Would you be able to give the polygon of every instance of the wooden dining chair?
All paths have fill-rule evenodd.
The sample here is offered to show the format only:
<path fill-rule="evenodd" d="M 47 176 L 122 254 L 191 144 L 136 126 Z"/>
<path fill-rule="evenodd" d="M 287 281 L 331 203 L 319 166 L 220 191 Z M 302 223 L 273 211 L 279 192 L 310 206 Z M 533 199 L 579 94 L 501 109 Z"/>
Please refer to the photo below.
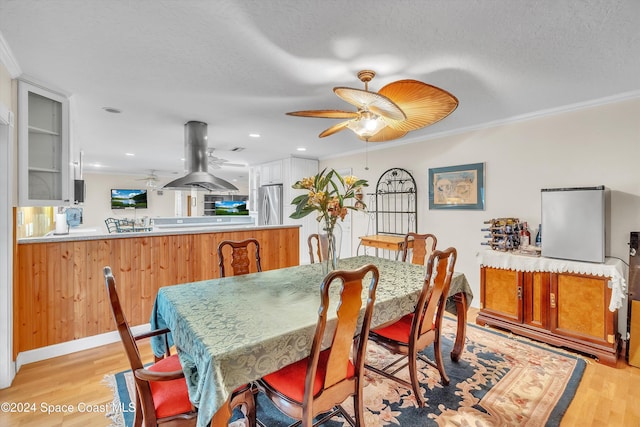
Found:
<path fill-rule="evenodd" d="M 436 249 L 437 239 L 435 235 L 431 234 L 421 234 L 410 232 L 405 235 L 404 241 L 402 261 L 407 262 L 409 261 L 413 264 L 424 265 L 433 251 Z M 409 243 L 412 242 L 412 249 L 409 248 Z M 411 250 L 411 258 L 409 259 L 409 253 Z"/>
<path fill-rule="evenodd" d="M 308 242 L 310 261 L 311 264 L 315 263 L 315 256 L 317 256 L 318 263 L 319 262 L 326 260 L 328 256 L 329 245 L 328 244 L 328 234 L 323 234 L 313 233 L 315 234 L 310 234 L 307 240 Z M 342 241 L 342 228 L 339 223 L 336 223 L 334 229 L 334 236 L 337 253 L 339 257 Z"/>
<path fill-rule="evenodd" d="M 420 389 L 417 372 L 417 358 L 438 369 L 443 384 L 447 385 L 449 380 L 444 367 L 440 345 L 442 319 L 457 256 L 456 248 L 449 248 L 443 251 L 436 250 L 428 257 L 426 276 L 414 312 L 406 315 L 392 324 L 370 331 L 369 339 L 385 348 L 391 352 L 402 356 L 381 369 L 367 364 L 367 368 L 386 377 L 394 380 L 413 390 L 417 403 L 421 408 L 426 404 Z M 408 365 L 409 367 L 410 383 L 394 375 Z M 433 344 L 435 363 L 419 352 Z M 396 365 L 406 357 L 406 363 L 399 366 Z"/>
<path fill-rule="evenodd" d="M 154 364 L 144 367 L 137 344 L 138 340 L 160 335 L 166 336 L 170 331 L 166 329 L 159 329 L 134 336 L 125 317 L 116 288 L 115 280 L 110 267 L 106 266 L 103 270 L 109 300 L 116 326 L 128 358 L 135 382 L 136 396 L 134 423 L 134 427 L 147 426 L 171 425 L 176 426 L 196 426 L 197 410 L 191 403 L 183 370 L 177 354 L 171 355 L 167 344 L 165 357 L 156 359 Z M 249 385 L 244 385 L 234 391 L 229 400 L 230 412 L 233 408 L 241 406 L 250 427 L 255 427 L 255 403 L 253 391 Z"/>
<path fill-rule="evenodd" d="M 316 255 L 319 263 L 327 257 L 328 244 L 326 234 L 319 235 L 321 234 L 313 233 L 315 234 L 310 234 L 307 240 L 308 242 L 310 262 L 311 264 L 315 263 Z"/>
<path fill-rule="evenodd" d="M 220 277 L 227 277 L 225 266 L 225 253 L 229 253 L 230 265 L 233 271 L 233 276 L 262 271 L 260 256 L 260 245 L 257 239 L 251 238 L 241 241 L 234 241 L 226 240 L 221 242 L 218 246 L 218 253 L 220 273 Z M 249 250 L 252 245 L 255 251 L 255 271 L 251 271 L 252 263 L 249 257 Z M 231 248 L 230 254 L 227 248 Z"/>
<path fill-rule="evenodd" d="M 320 288 L 320 308 L 318 312 L 318 318 L 309 356 L 261 378 L 257 383 L 258 389 L 264 392 L 281 412 L 290 417 L 301 421 L 302 427 L 312 427 L 315 416 L 328 413 L 315 423 L 320 424 L 340 413 L 352 426 L 364 426 L 364 408 L 362 395 L 364 367 L 367 339 L 353 339 L 357 336 L 367 337 L 370 326 L 379 274 L 375 265 L 366 265 L 358 269 L 349 271 L 337 270 L 329 273 L 324 279 Z M 341 288 L 339 304 L 335 305 L 337 318 L 335 328 L 328 326 L 330 288 L 336 281 Z M 370 273 L 371 277 L 368 287 L 363 321 L 359 331 L 357 326 L 363 303 L 362 292 L 365 275 Z M 339 404 L 349 397 L 353 395 L 355 415 L 355 421 Z M 331 343 L 330 348 L 322 349 L 323 343 Z"/>

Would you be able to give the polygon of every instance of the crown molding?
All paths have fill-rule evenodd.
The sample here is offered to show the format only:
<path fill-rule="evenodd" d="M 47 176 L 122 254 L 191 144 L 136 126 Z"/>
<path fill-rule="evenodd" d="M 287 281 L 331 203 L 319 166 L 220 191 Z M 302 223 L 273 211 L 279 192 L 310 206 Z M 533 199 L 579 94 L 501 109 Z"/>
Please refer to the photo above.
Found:
<path fill-rule="evenodd" d="M 555 108 L 543 110 L 495 121 L 440 132 L 424 136 L 411 138 L 404 138 L 400 140 L 389 143 L 379 143 L 369 144 L 364 148 L 336 154 L 333 154 L 319 158 L 319 160 L 327 160 L 361 153 L 367 150 L 372 151 L 383 150 L 392 147 L 404 145 L 456 135 L 471 132 L 483 130 L 505 125 L 558 115 L 579 110 L 640 98 L 640 90 L 638 90 L 578 103 L 571 104 Z"/>
<path fill-rule="evenodd" d="M 15 79 L 22 74 L 21 69 L 10 48 L 3 36 L 0 32 L 0 62 L 5 66 L 8 71 L 11 78 Z"/>

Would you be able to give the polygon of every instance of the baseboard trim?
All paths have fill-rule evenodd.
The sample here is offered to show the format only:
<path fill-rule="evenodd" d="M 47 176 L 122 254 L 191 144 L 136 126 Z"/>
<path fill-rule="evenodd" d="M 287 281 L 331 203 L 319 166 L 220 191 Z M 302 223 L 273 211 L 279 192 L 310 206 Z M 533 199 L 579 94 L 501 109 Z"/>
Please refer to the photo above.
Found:
<path fill-rule="evenodd" d="M 16 372 L 24 365 L 80 351 L 85 350 L 120 341 L 119 334 L 115 331 L 102 334 L 66 342 L 36 349 L 19 353 L 16 359 Z M 150 324 L 145 324 L 131 327 L 132 333 L 138 334 L 150 331 Z"/>

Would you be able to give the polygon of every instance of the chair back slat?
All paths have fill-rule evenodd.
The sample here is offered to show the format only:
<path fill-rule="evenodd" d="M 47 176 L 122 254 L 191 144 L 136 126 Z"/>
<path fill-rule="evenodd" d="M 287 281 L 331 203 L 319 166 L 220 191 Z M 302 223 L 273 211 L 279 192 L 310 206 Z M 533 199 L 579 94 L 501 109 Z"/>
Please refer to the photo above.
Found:
<path fill-rule="evenodd" d="M 347 362 L 351 354 L 352 342 L 355 335 L 358 317 L 362 304 L 362 279 L 356 279 L 344 284 L 341 293 L 341 303 L 337 311 L 338 323 L 334 335 L 327 367 L 327 374 L 325 378 L 325 387 L 328 387 L 338 382 L 346 377 Z"/>
<path fill-rule="evenodd" d="M 233 257 L 232 267 L 234 276 L 238 275 L 247 274 L 250 272 L 250 264 L 247 247 L 232 248 L 232 259 Z"/>
<path fill-rule="evenodd" d="M 419 265 L 424 265 L 429 258 L 432 252 L 436 249 L 437 239 L 435 235 L 431 234 L 419 234 L 410 232 L 405 235 L 405 238 L 403 248 L 403 261 L 408 262 L 409 253 L 411 250 L 411 263 Z M 412 249 L 409 249 L 409 244 L 411 242 Z"/>
<path fill-rule="evenodd" d="M 456 248 L 449 248 L 443 251 L 435 250 L 430 256 L 427 263 L 427 270 L 422 290 L 416 306 L 415 314 L 412 327 L 412 337 L 414 330 L 418 329 L 417 339 L 422 335 L 432 330 L 434 323 L 439 324 L 444 313 L 445 304 L 454 270 L 457 254 Z"/>

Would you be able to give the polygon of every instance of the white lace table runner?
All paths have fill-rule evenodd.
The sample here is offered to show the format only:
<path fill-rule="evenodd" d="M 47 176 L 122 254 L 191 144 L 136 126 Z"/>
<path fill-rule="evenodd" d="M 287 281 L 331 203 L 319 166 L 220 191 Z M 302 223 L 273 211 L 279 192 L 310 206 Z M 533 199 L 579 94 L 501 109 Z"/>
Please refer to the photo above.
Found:
<path fill-rule="evenodd" d="M 615 258 L 607 258 L 603 264 L 591 263 L 539 257 L 532 257 L 491 250 L 479 252 L 477 258 L 480 265 L 496 268 L 530 272 L 566 272 L 610 277 L 608 286 L 612 289 L 612 294 L 608 309 L 612 312 L 622 307 L 623 302 L 626 298 L 627 288 L 628 267 L 620 260 Z"/>

